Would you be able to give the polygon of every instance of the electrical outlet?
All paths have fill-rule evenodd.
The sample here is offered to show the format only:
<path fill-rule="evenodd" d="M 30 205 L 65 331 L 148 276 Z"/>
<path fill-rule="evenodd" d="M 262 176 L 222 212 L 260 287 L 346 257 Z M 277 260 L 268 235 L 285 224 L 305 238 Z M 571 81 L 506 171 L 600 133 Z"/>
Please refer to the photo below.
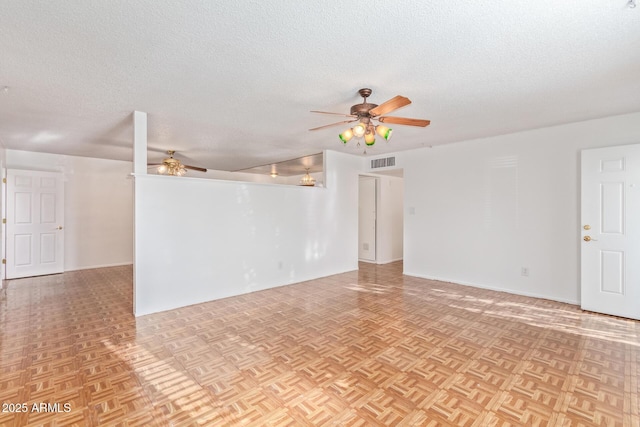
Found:
<path fill-rule="evenodd" d="M 527 267 L 521 267 L 521 276 L 528 277 L 529 275 L 529 268 Z"/>

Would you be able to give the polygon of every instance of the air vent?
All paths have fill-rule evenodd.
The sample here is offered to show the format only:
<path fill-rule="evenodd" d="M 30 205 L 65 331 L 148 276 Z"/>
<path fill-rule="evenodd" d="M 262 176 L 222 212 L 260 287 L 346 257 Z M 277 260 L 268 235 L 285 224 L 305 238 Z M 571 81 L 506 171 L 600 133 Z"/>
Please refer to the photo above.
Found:
<path fill-rule="evenodd" d="M 372 159 L 371 162 L 371 169 L 395 166 L 395 157 L 387 157 L 389 158 Z"/>

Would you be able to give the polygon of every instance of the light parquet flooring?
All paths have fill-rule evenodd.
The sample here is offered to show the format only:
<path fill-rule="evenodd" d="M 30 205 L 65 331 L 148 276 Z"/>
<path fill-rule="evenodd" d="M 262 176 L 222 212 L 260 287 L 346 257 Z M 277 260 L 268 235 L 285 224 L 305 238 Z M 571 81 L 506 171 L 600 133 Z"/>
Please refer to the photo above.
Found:
<path fill-rule="evenodd" d="M 640 426 L 639 406 L 640 322 L 585 312 L 566 304 L 403 276 L 401 262 L 382 266 L 362 263 L 358 271 L 136 318 L 132 316 L 132 268 L 116 267 L 10 281 L 0 297 L 0 426 L 88 426 L 107 425 L 140 426 L 595 426 Z"/>

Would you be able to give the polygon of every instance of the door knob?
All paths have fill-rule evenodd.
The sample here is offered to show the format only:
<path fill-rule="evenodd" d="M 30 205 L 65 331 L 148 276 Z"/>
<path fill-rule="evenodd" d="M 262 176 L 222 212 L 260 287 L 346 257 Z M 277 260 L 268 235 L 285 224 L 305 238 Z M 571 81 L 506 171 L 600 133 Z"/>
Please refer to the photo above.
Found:
<path fill-rule="evenodd" d="M 590 225 L 586 224 L 588 225 L 585 225 L 583 226 L 584 230 L 589 230 L 591 229 Z"/>
<path fill-rule="evenodd" d="M 58 226 L 57 228 L 58 230 L 62 230 L 64 228 L 62 226 Z"/>
<path fill-rule="evenodd" d="M 596 239 L 592 239 L 591 237 L 587 235 L 588 236 L 584 236 L 583 239 L 586 242 L 593 241 L 597 241 Z"/>

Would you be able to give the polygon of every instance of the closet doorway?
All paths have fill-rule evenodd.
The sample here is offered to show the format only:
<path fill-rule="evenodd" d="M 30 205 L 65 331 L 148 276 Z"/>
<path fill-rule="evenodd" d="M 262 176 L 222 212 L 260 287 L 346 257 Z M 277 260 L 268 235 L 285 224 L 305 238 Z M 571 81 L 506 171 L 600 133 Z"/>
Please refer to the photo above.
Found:
<path fill-rule="evenodd" d="M 396 169 L 374 174 L 363 174 L 359 176 L 359 225 L 358 256 L 360 261 L 384 264 L 403 259 L 404 205 L 403 195 L 404 191 L 403 169 Z"/>

